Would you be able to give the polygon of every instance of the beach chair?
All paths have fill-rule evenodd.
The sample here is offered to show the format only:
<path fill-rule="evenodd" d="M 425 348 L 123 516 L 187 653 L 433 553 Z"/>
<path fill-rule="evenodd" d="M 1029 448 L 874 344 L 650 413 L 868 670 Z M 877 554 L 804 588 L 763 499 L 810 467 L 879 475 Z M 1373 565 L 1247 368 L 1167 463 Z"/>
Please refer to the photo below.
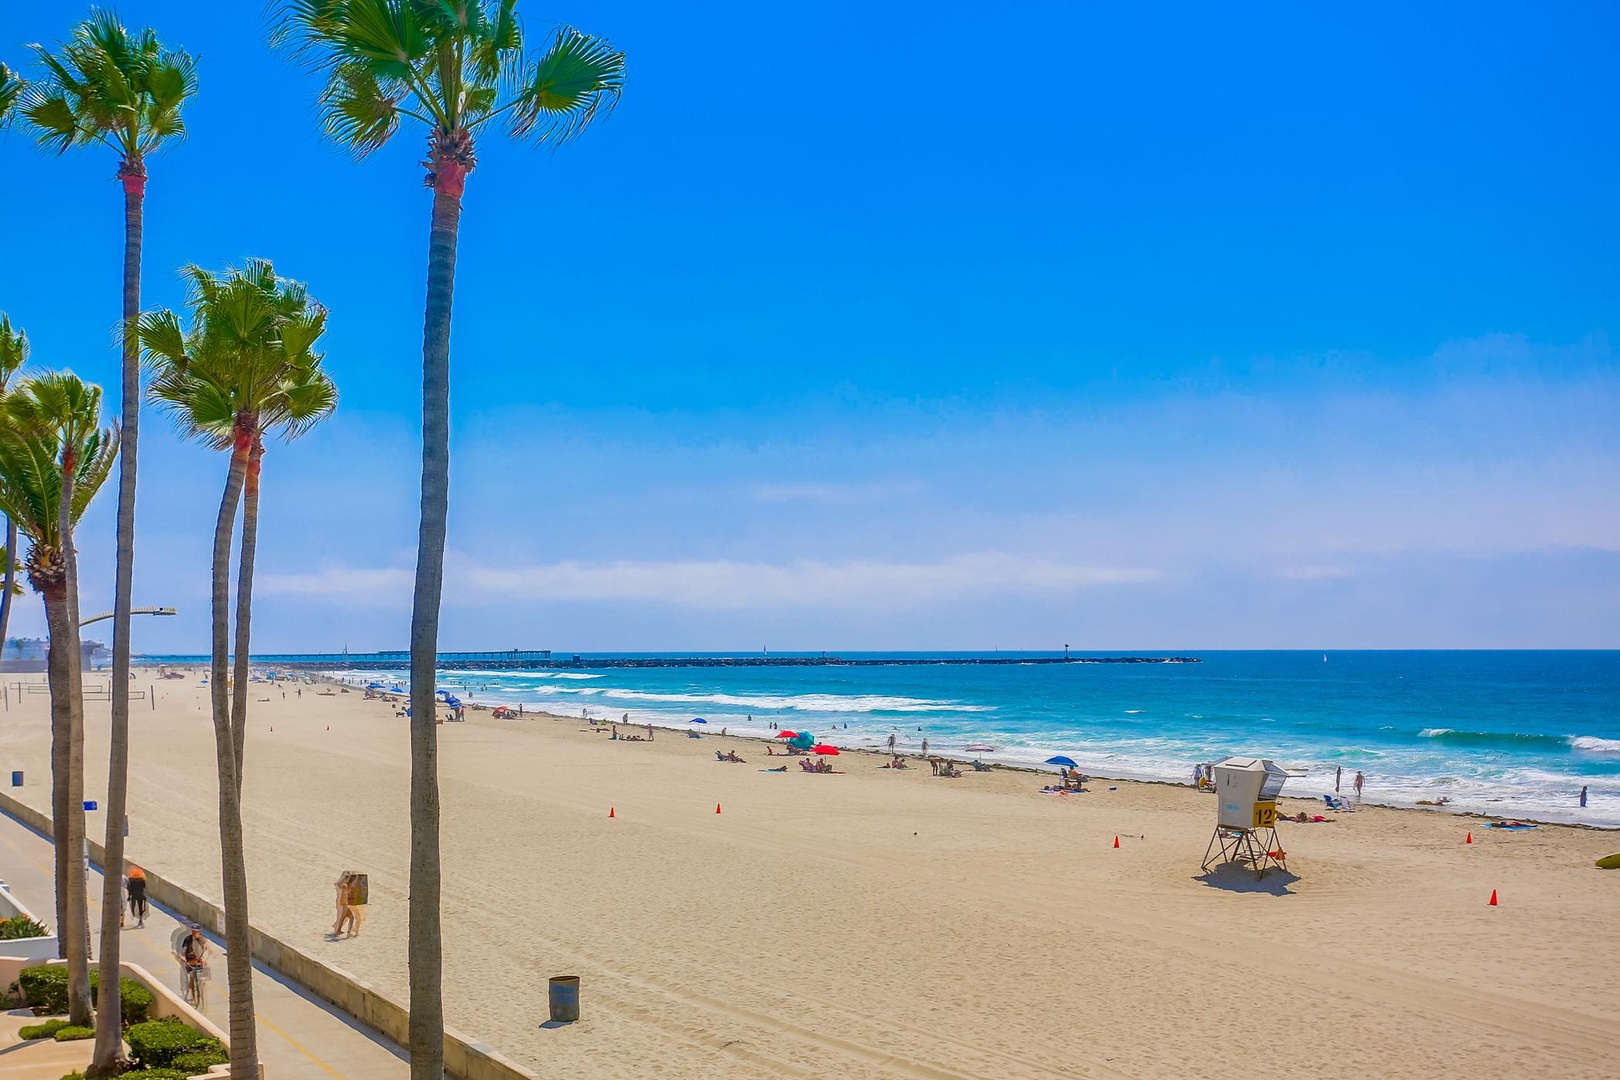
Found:
<path fill-rule="evenodd" d="M 975 760 L 970 763 L 974 771 L 979 772 L 991 771 L 991 767 L 978 760 Z"/>

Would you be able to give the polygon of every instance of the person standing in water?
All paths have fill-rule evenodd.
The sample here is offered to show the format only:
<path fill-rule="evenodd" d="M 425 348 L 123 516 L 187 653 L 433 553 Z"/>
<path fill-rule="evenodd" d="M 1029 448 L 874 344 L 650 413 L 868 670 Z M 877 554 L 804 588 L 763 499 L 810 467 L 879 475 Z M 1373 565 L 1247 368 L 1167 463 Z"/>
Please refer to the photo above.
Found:
<path fill-rule="evenodd" d="M 1358 770 L 1354 779 L 1353 785 L 1358 801 L 1361 799 L 1364 780 L 1362 772 Z"/>
<path fill-rule="evenodd" d="M 1584 809 L 1588 804 L 1588 785 L 1583 785 L 1579 795 L 1579 806 Z"/>
<path fill-rule="evenodd" d="M 1336 768 L 1335 787 L 1335 792 L 1336 794 L 1341 792 L 1342 766 Z"/>

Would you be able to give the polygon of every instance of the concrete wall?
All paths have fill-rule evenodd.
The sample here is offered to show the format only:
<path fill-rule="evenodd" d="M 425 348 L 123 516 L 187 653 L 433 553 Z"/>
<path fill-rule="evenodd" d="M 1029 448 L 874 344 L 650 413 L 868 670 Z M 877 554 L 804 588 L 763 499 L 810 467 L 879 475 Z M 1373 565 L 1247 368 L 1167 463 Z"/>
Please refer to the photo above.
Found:
<path fill-rule="evenodd" d="M 0 941 L 0 963 L 7 959 L 13 958 L 37 963 L 58 956 L 57 938 L 53 935 Z M 43 922 L 9 892 L 4 883 L 0 881 L 0 920 L 20 915 Z M 0 969 L 0 991 L 16 978 L 14 972 L 10 979 L 4 978 L 4 969 Z"/>
<path fill-rule="evenodd" d="M 252 958 L 305 988 L 311 993 L 405 1048 L 409 1043 L 409 1009 L 349 973 L 323 963 L 255 927 L 250 934 Z M 537 1075 L 503 1056 L 485 1044 L 477 1043 L 447 1027 L 445 1031 L 445 1071 L 457 1080 L 539 1080 Z M 147 866 L 147 897 L 152 901 L 222 936 L 224 931 L 223 908 L 162 876 Z M 0 791 L 0 810 L 48 836 L 52 830 L 49 817 Z M 92 862 L 103 865 L 104 847 L 93 839 L 90 844 Z"/>

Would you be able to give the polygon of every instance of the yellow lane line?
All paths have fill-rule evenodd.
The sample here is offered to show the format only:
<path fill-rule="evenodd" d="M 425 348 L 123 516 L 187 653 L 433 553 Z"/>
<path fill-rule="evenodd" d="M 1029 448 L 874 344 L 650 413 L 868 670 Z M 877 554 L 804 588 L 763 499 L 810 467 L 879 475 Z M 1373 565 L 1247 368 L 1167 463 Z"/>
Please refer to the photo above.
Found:
<path fill-rule="evenodd" d="M 257 1023 L 266 1027 L 278 1035 L 320 1068 L 338 1080 L 345 1080 L 342 1074 L 338 1072 L 284 1032 L 276 1025 L 261 1015 L 255 1013 L 255 1019 Z"/>

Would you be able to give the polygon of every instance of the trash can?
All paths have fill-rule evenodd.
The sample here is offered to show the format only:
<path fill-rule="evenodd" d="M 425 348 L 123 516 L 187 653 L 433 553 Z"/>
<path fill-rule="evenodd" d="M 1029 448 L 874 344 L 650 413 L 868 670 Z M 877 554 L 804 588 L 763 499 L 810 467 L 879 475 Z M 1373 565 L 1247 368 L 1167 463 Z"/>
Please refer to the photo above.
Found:
<path fill-rule="evenodd" d="M 579 1021 L 579 991 L 580 977 L 571 975 L 552 976 L 549 981 L 549 1008 L 551 1021 L 566 1023 Z"/>
<path fill-rule="evenodd" d="M 11 787 L 20 787 L 24 786 L 24 773 L 20 770 L 12 771 L 11 778 Z"/>

